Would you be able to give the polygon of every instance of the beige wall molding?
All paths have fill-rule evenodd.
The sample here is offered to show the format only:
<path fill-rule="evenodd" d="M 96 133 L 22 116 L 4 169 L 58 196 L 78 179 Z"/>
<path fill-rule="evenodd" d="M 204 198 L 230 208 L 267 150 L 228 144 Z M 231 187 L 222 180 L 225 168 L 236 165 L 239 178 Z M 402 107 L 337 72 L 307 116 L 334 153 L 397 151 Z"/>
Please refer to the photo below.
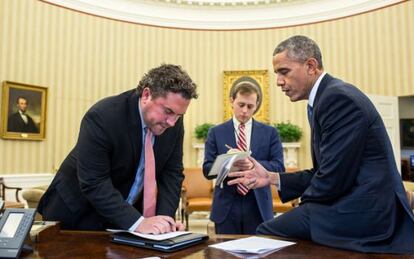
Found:
<path fill-rule="evenodd" d="M 225 30 L 271 28 L 282 27 L 313 23 L 345 17 L 371 11 L 401 2 L 403 0 L 351 0 L 343 1 L 321 0 L 306 1 L 266 0 L 164 0 L 157 1 L 153 0 L 146 1 L 116 0 L 42 0 L 56 5 L 86 13 L 118 20 L 142 24 L 173 28 Z"/>

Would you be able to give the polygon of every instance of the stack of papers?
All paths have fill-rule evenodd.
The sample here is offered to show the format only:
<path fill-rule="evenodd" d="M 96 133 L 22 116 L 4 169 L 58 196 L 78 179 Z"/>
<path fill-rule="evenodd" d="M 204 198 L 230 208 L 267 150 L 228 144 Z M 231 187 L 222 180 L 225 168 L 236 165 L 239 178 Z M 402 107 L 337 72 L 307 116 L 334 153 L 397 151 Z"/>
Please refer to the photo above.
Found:
<path fill-rule="evenodd" d="M 257 258 L 261 256 L 270 254 L 283 248 L 295 244 L 295 242 L 284 241 L 266 238 L 258 237 L 250 237 L 224 242 L 208 246 L 215 248 L 227 251 L 235 255 L 235 256 L 244 257 L 248 256 L 249 257 Z"/>
<path fill-rule="evenodd" d="M 133 235 L 148 239 L 153 240 L 157 240 L 159 241 L 168 239 L 172 238 L 186 234 L 188 234 L 191 232 L 187 231 L 181 231 L 171 232 L 163 234 L 153 235 L 155 234 L 144 234 L 126 230 L 118 229 L 107 229 L 107 231 L 114 233 L 129 233 Z"/>

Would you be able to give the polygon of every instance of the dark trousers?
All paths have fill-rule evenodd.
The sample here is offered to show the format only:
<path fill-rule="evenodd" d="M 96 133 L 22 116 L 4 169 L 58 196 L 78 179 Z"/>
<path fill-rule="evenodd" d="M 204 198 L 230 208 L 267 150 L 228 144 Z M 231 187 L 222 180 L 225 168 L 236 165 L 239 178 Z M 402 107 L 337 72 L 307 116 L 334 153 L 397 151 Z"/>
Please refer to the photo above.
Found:
<path fill-rule="evenodd" d="M 255 196 L 253 191 L 249 191 L 246 196 L 238 195 L 236 196 L 228 215 L 224 221 L 218 224 L 215 224 L 215 229 L 217 234 L 248 234 L 255 235 L 257 226 L 263 222 L 263 220 L 259 210 Z"/>
<path fill-rule="evenodd" d="M 310 224 L 309 213 L 308 209 L 307 204 L 304 204 L 287 212 L 279 216 L 274 219 L 267 221 L 261 224 L 257 229 L 257 234 L 268 235 L 273 235 L 277 236 L 311 240 L 310 229 Z"/>

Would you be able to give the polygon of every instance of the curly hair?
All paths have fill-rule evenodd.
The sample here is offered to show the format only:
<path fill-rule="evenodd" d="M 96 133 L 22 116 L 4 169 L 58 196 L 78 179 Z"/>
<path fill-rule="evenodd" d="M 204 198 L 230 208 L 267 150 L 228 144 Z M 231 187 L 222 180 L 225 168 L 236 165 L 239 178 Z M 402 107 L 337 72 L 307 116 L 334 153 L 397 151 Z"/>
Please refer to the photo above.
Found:
<path fill-rule="evenodd" d="M 192 80 L 188 74 L 179 65 L 167 64 L 163 64 L 158 67 L 152 69 L 147 72 L 142 78 L 137 86 L 136 91 L 139 97 L 141 97 L 144 88 L 147 87 L 150 89 L 153 98 L 162 97 L 166 97 L 167 93 L 171 92 L 174 93 L 180 93 L 182 97 L 188 100 L 194 98 L 195 100 L 198 96 L 197 91 L 197 86 Z"/>

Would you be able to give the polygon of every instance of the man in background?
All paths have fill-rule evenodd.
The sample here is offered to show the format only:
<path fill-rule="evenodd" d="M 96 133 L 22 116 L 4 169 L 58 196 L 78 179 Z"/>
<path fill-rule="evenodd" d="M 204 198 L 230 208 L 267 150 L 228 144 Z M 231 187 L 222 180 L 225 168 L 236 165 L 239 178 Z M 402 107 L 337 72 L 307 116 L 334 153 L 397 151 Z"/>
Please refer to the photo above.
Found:
<path fill-rule="evenodd" d="M 39 133 L 39 130 L 31 117 L 27 114 L 28 102 L 26 98 L 22 96 L 19 96 L 16 101 L 16 105 L 18 109 L 18 111 L 9 116 L 7 123 L 7 130 L 10 132 L 37 133 Z"/>
<path fill-rule="evenodd" d="M 261 224 L 257 230 L 258 234 L 274 235 L 293 238 L 306 239 L 329 246 L 363 252 L 382 253 L 414 253 L 414 216 L 410 208 L 400 175 L 397 169 L 390 141 L 381 117 L 367 96 L 354 86 L 333 77 L 324 71 L 320 49 L 314 41 L 304 36 L 294 36 L 278 44 L 273 54 L 273 65 L 277 78 L 277 84 L 292 102 L 308 99 L 308 115 L 312 131 L 311 140 L 313 168 L 294 173 L 284 174 L 268 170 L 252 158 L 254 169 L 243 172 L 229 173 L 234 177 L 240 177 L 228 183 L 232 185 L 242 183 L 251 188 L 261 188 L 268 185 L 276 185 L 283 202 L 301 197 L 301 205 L 274 219 Z"/>
<path fill-rule="evenodd" d="M 251 156 L 255 158 L 258 162 L 268 170 L 273 171 L 284 171 L 283 158 L 283 149 L 277 132 L 275 128 L 256 121 L 252 117 L 256 111 L 261 98 L 258 87 L 249 81 L 242 81 L 232 88 L 230 94 L 230 100 L 233 112 L 233 117 L 228 121 L 213 128 L 209 131 L 205 146 L 205 158 L 203 166 L 203 172 L 206 178 L 211 179 L 216 177 L 209 177 L 208 174 L 217 156 L 228 152 L 230 147 L 243 151 L 251 151 Z M 257 226 L 261 223 L 265 221 L 273 218 L 272 196 L 270 187 L 268 186 L 249 191 L 245 186 L 229 186 L 225 183 L 221 189 L 218 185 L 215 189 L 210 219 L 215 223 L 215 229 L 217 234 L 255 234 Z M 237 161 L 234 165 L 241 170 L 246 170 L 253 167 L 253 163 L 247 159 Z"/>
<path fill-rule="evenodd" d="M 141 80 L 137 88 L 99 101 L 91 107 L 82 120 L 77 144 L 63 162 L 53 181 L 39 203 L 38 210 L 45 220 L 60 221 L 63 229 L 89 230 L 103 230 L 107 228 L 120 228 L 142 233 L 150 233 L 157 234 L 184 229 L 183 225 L 173 219 L 177 208 L 183 179 L 183 138 L 184 134 L 183 117 L 192 98 L 197 98 L 196 86 L 188 75 L 180 66 L 164 64 L 149 71 Z"/>

